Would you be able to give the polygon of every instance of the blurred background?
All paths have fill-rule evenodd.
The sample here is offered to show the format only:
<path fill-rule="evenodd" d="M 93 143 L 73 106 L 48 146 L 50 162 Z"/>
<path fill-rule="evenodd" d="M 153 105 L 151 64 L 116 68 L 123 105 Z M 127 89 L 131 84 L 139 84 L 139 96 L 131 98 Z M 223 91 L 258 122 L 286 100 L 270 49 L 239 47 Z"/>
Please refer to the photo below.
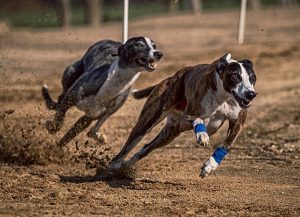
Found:
<path fill-rule="evenodd" d="M 34 28 L 49 27 L 54 27 L 83 26 L 88 25 L 95 26 L 112 22 L 121 21 L 123 17 L 123 1 L 119 0 L 28 0 L 24 1 L 16 0 L 0 0 L 0 20 L 7 22 L 10 26 L 17 27 L 30 27 Z M 129 18 L 133 19 L 149 17 L 158 15 L 162 16 L 174 13 L 191 13 L 198 14 L 228 10 L 239 10 L 241 0 L 153 0 L 149 1 L 145 0 L 130 0 L 130 5 Z M 251 10 L 260 10 L 273 7 L 295 7 L 300 1 L 298 0 L 248 0 L 248 5 Z"/>
<path fill-rule="evenodd" d="M 126 180 L 101 181 L 92 179 L 98 166 L 106 164 L 121 149 L 137 119 L 145 100 L 134 100 L 131 96 L 123 107 L 106 121 L 100 131 L 107 136 L 108 144 L 99 144 L 82 133 L 66 146 L 62 151 L 55 144 L 75 122 L 82 113 L 75 108 L 69 110 L 63 127 L 57 135 L 49 135 L 44 126 L 45 121 L 53 118 L 53 112 L 46 109 L 40 91 L 42 84 L 48 84 L 51 95 L 55 100 L 61 91 L 61 76 L 66 67 L 81 58 L 89 47 L 99 40 L 108 39 L 122 41 L 123 0 L 0 0 L 0 215 L 9 213 L 13 216 L 113 215 L 120 216 L 129 211 L 131 216 L 221 216 L 300 216 L 300 193 L 299 189 L 300 149 L 300 0 L 247 0 L 244 44 L 237 43 L 241 1 L 235 0 L 129 0 L 129 36 L 149 36 L 165 55 L 153 73 L 143 72 L 133 88 L 144 88 L 159 82 L 185 66 L 212 62 L 230 51 L 233 59 L 248 59 L 253 62 L 257 78 L 256 89 L 258 95 L 250 108 L 245 128 L 238 138 L 229 155 L 216 172 L 206 179 L 200 180 L 198 176 L 200 166 L 225 138 L 227 124 L 211 139 L 211 147 L 200 147 L 195 142 L 193 132 L 184 133 L 169 145 L 152 153 L 138 164 L 138 179 L 130 183 Z M 154 137 L 163 125 L 158 125 L 141 143 L 140 147 Z"/>

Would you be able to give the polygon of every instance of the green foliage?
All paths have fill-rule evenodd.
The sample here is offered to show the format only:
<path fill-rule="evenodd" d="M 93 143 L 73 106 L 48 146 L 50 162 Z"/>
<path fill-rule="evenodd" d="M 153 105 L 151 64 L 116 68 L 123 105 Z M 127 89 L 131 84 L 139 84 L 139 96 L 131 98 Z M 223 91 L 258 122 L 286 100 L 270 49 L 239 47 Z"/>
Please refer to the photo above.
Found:
<path fill-rule="evenodd" d="M 1 11 L 0 15 L 0 19 L 3 20 L 7 21 L 11 26 L 20 27 L 30 27 L 34 28 L 43 27 L 57 27 L 59 24 L 57 19 L 55 10 L 50 10 L 52 9 L 45 11 L 27 11 L 21 12 Z"/>
<path fill-rule="evenodd" d="M 267 6 L 278 5 L 279 4 L 279 0 L 261 0 L 262 5 Z"/>
<path fill-rule="evenodd" d="M 204 0 L 203 3 L 203 10 L 221 10 L 232 9 L 236 9 L 240 7 L 241 0 L 224 0 L 220 1 L 216 0 Z"/>
<path fill-rule="evenodd" d="M 22 10 L 20 8 L 16 11 L 12 7 L 9 11 L 8 7 L 0 8 L 0 20 L 6 20 L 11 26 L 20 27 L 30 27 L 34 28 L 49 27 L 58 27 L 59 23 L 57 17 L 53 4 L 43 4 L 43 7 L 38 8 L 36 7 L 29 8 L 27 7 Z M 140 17 L 161 15 L 168 13 L 168 1 L 164 0 L 143 1 L 131 0 L 130 3 L 129 18 L 132 19 Z M 102 22 L 121 21 L 123 17 L 123 0 L 113 0 L 109 2 L 104 1 L 102 12 Z M 237 10 L 240 6 L 240 0 L 203 0 L 202 10 L 204 11 L 236 9 Z M 72 16 L 72 25 L 78 26 L 79 25 L 85 25 L 84 5 L 82 0 L 71 0 Z M 191 3 L 187 0 L 178 0 L 178 7 L 179 11 L 191 10 Z M 261 0 L 262 6 L 270 6 L 279 5 L 279 0 Z"/>
<path fill-rule="evenodd" d="M 165 5 L 163 4 L 157 4 L 152 2 L 148 2 L 146 6 L 143 4 L 134 4 L 130 5 L 129 18 L 130 19 L 146 16 L 154 16 L 160 14 L 166 13 L 167 9 Z M 103 20 L 104 22 L 115 21 L 121 21 L 123 18 L 123 4 L 116 6 L 110 6 L 106 7 L 106 8 L 103 15 Z"/>

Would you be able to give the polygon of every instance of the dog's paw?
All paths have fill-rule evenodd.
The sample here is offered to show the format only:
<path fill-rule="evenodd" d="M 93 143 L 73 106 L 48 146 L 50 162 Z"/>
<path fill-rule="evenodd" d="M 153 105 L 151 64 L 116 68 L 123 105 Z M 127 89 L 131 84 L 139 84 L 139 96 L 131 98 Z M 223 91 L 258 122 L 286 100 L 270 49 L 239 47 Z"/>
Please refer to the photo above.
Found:
<path fill-rule="evenodd" d="M 55 125 L 52 121 L 48 121 L 45 123 L 45 127 L 50 134 L 55 134 L 58 130 Z"/>
<path fill-rule="evenodd" d="M 202 119 L 198 118 L 197 118 L 193 121 L 193 125 L 196 138 L 198 144 L 202 145 L 203 146 L 208 146 L 209 144 L 209 137 L 207 133 L 207 130 L 205 124 L 204 124 Z"/>
<path fill-rule="evenodd" d="M 95 132 L 89 132 L 87 135 L 88 137 L 93 139 L 97 141 L 98 143 L 103 144 L 107 144 L 107 138 L 105 134 L 99 132 L 93 133 Z"/>
<path fill-rule="evenodd" d="M 125 179 L 134 180 L 135 177 L 137 172 L 135 168 L 131 167 L 121 166 L 123 167 L 121 167 L 117 169 L 110 169 L 110 167 L 107 171 L 107 178 L 120 179 Z"/>
<path fill-rule="evenodd" d="M 217 168 L 221 163 L 224 158 L 228 153 L 228 148 L 222 146 L 217 148 L 216 148 L 214 152 L 208 160 L 202 165 L 200 173 L 200 177 L 204 178 L 204 177 L 208 176 L 212 172 L 217 169 Z"/>
<path fill-rule="evenodd" d="M 209 144 L 209 137 L 207 133 L 205 132 L 198 132 L 197 134 L 196 132 L 196 137 L 197 143 L 203 146 L 208 146 Z"/>
<path fill-rule="evenodd" d="M 215 170 L 216 170 L 219 165 L 213 157 L 211 156 L 202 166 L 200 172 L 200 177 L 203 178 L 209 175 L 210 174 Z"/>

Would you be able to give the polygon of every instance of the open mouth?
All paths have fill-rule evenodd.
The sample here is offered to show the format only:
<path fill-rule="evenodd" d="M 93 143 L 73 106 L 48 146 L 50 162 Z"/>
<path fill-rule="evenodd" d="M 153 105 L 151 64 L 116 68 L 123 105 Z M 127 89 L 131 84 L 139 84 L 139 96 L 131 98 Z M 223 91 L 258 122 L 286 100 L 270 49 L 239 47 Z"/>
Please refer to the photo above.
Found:
<path fill-rule="evenodd" d="M 157 65 L 155 60 L 153 59 L 149 59 L 149 60 L 145 58 L 140 58 L 136 60 L 136 63 L 141 66 L 145 68 L 150 70 L 154 70 L 155 69 Z"/>
<path fill-rule="evenodd" d="M 240 106 L 240 107 L 245 109 L 250 107 L 251 103 L 251 101 L 243 99 L 240 97 L 238 95 L 235 91 L 232 91 L 232 95 L 233 95 L 235 99 L 238 103 Z"/>

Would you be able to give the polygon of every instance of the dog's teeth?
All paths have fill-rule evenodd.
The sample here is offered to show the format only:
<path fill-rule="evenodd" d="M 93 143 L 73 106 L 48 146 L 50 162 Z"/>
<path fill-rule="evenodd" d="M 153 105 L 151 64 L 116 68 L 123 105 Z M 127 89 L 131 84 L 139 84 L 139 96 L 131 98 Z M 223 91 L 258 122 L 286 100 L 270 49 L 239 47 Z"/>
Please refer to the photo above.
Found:
<path fill-rule="evenodd" d="M 155 61 L 151 61 L 150 60 L 149 65 L 151 68 L 155 68 L 156 66 L 156 62 Z"/>

